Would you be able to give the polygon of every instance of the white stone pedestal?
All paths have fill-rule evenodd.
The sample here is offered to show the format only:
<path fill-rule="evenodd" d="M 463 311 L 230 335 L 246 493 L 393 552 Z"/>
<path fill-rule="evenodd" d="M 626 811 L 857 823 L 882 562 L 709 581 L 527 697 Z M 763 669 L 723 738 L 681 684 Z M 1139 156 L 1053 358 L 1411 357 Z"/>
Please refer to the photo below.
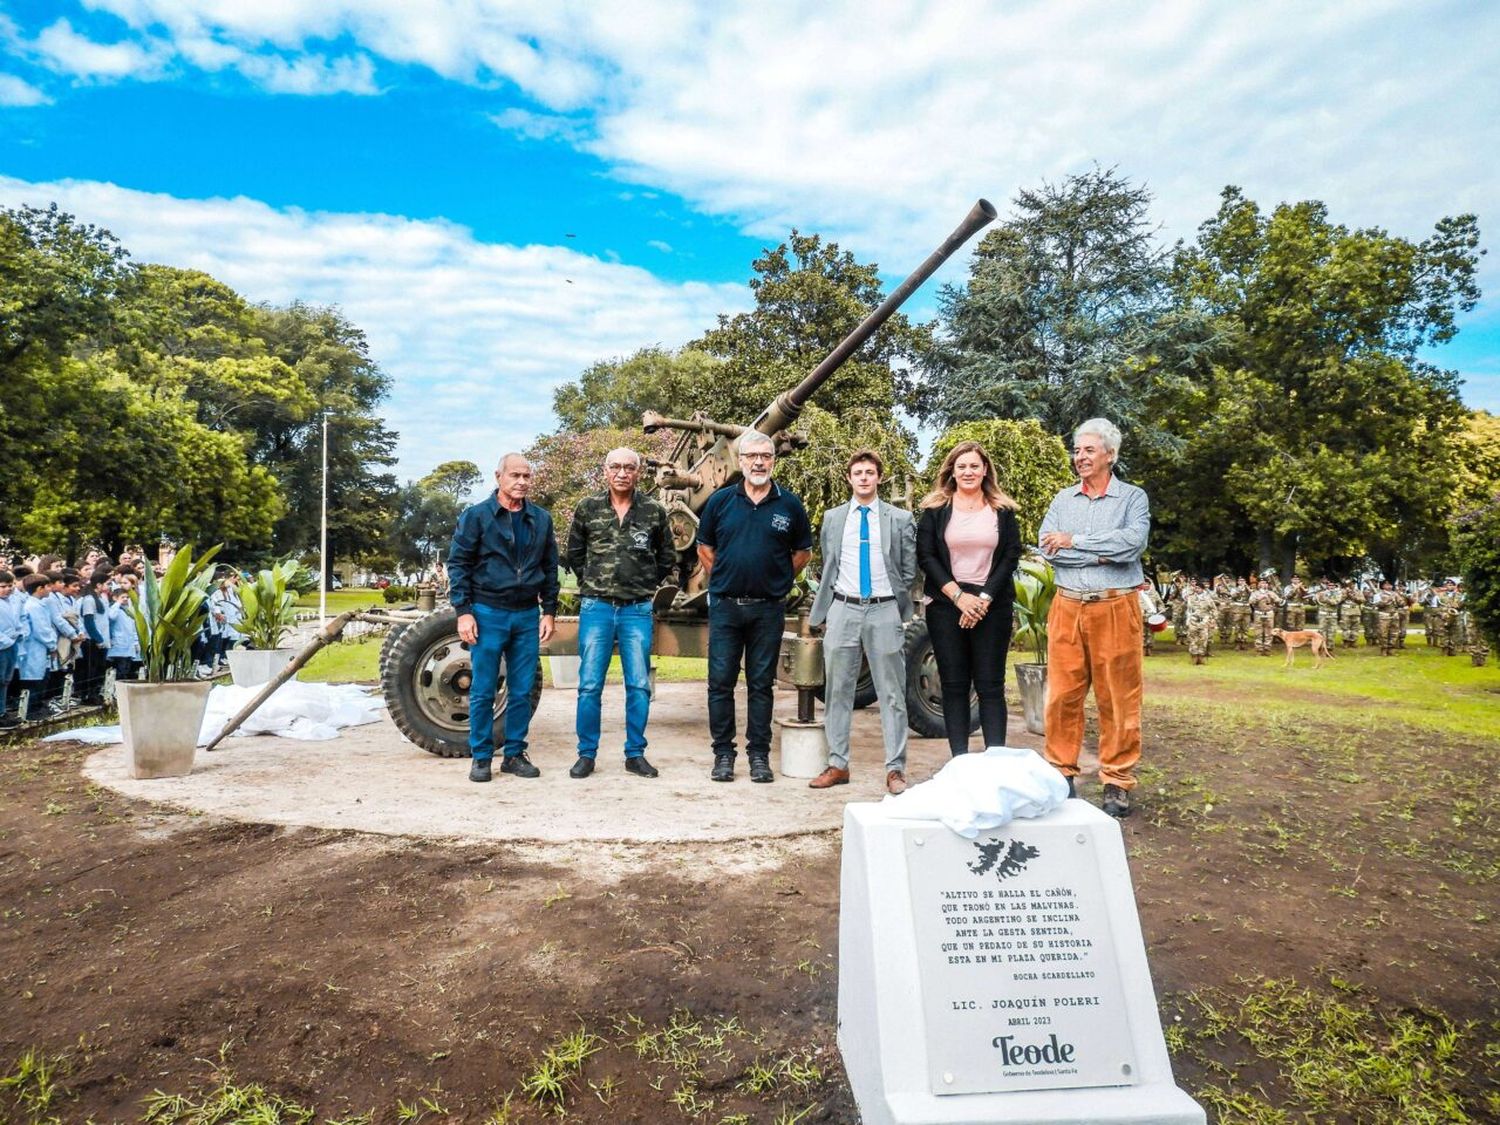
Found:
<path fill-rule="evenodd" d="M 1082 800 L 1070 800 L 1048 817 L 1014 822 L 970 842 L 936 822 L 898 820 L 881 804 L 849 804 L 845 811 L 840 922 L 839 1045 L 864 1125 L 989 1125 L 1001 1122 L 1017 1125 L 1204 1125 L 1205 1112 L 1174 1083 L 1161 1029 L 1119 825 Z"/>
<path fill-rule="evenodd" d="M 819 775 L 828 764 L 826 735 L 822 721 L 803 723 L 777 717 L 774 721 L 779 731 L 779 761 L 783 776 L 795 778 L 813 778 Z"/>

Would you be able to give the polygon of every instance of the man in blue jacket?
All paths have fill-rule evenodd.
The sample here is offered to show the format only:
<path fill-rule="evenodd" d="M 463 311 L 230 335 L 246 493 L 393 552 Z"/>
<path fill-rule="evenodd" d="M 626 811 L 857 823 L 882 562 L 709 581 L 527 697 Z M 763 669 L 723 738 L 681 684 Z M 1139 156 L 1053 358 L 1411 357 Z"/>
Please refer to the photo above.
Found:
<path fill-rule="evenodd" d="M 532 465 L 520 453 L 507 453 L 496 470 L 496 493 L 460 514 L 447 563 L 451 602 L 456 612 L 459 637 L 471 648 L 470 722 L 471 782 L 490 782 L 494 740 L 494 706 L 502 654 L 507 668 L 502 772 L 534 779 L 540 772 L 526 754 L 533 688 L 540 649 L 553 635 L 559 594 L 558 553 L 551 513 L 527 500 L 533 477 Z"/>

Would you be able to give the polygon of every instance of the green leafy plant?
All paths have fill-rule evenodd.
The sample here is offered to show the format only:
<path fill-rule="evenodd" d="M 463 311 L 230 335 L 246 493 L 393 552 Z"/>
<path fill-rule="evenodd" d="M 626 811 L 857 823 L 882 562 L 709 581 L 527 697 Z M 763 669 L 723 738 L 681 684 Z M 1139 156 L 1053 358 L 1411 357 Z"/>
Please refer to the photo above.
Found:
<path fill-rule="evenodd" d="M 233 628 L 246 638 L 252 648 L 266 650 L 277 649 L 290 633 L 295 623 L 298 573 L 302 568 L 296 560 L 289 560 L 258 572 L 254 582 L 241 584 L 240 597 L 244 612 L 244 620 L 234 623 Z"/>
<path fill-rule="evenodd" d="M 1037 664 L 1046 664 L 1048 643 L 1047 620 L 1056 591 L 1055 575 L 1051 564 L 1038 558 L 1022 559 L 1014 578 L 1015 594 L 1015 606 L 1018 622 L 1014 640 L 1035 650 Z"/>
<path fill-rule="evenodd" d="M 165 682 L 190 679 L 193 662 L 192 648 L 194 640 L 208 613 L 207 600 L 213 577 L 210 563 L 223 544 L 214 546 L 195 559 L 190 543 L 180 549 L 158 580 L 150 567 L 144 568 L 144 583 L 132 595 L 132 609 L 140 645 L 146 682 Z"/>

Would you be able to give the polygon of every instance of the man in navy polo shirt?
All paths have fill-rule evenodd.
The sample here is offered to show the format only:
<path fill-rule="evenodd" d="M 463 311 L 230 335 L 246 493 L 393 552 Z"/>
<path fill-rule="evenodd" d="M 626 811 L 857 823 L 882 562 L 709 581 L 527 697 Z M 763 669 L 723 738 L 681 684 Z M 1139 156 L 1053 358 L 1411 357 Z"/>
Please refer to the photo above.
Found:
<path fill-rule="evenodd" d="M 751 781 L 765 783 L 775 780 L 769 764 L 774 675 L 784 627 L 784 602 L 795 578 L 811 557 L 812 529 L 801 500 L 771 481 L 775 445 L 766 434 L 748 430 L 737 439 L 741 481 L 716 491 L 702 510 L 697 535 L 697 554 L 710 579 L 708 705 L 714 763 L 710 778 L 727 783 L 734 779 L 736 723 L 734 693 L 743 655 L 748 701 L 745 743 Z"/>
<path fill-rule="evenodd" d="M 466 509 L 458 520 L 447 564 L 451 602 L 456 612 L 459 638 L 470 646 L 472 669 L 470 701 L 471 782 L 490 782 L 494 732 L 494 705 L 502 653 L 508 670 L 502 772 L 533 779 L 541 772 L 528 759 L 526 749 L 539 648 L 553 635 L 559 593 L 558 552 L 551 513 L 527 500 L 532 481 L 532 467 L 521 453 L 508 453 L 501 460 L 495 475 L 498 490 L 491 497 Z"/>

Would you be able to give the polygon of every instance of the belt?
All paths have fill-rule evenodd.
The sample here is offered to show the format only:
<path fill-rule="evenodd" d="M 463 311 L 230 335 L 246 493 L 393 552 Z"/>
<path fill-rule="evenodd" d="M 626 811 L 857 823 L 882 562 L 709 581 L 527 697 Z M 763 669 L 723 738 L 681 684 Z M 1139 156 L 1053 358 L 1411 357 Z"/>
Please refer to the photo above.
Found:
<path fill-rule="evenodd" d="M 652 601 L 651 597 L 625 598 L 594 594 L 587 594 L 582 596 L 618 607 L 632 606 Z"/>
<path fill-rule="evenodd" d="M 832 595 L 834 599 L 856 605 L 873 605 L 891 602 L 896 600 L 894 595 L 865 597 L 849 596 L 836 591 Z"/>
<path fill-rule="evenodd" d="M 1131 595 L 1138 592 L 1134 589 L 1109 589 L 1094 591 L 1077 591 L 1062 587 L 1057 587 L 1056 593 L 1068 599 L 1083 603 L 1090 603 L 1114 599 Z"/>
<path fill-rule="evenodd" d="M 746 597 L 722 595 L 713 595 L 714 599 L 738 605 L 745 605 L 762 604 L 782 601 L 785 599 L 772 597 Z"/>

